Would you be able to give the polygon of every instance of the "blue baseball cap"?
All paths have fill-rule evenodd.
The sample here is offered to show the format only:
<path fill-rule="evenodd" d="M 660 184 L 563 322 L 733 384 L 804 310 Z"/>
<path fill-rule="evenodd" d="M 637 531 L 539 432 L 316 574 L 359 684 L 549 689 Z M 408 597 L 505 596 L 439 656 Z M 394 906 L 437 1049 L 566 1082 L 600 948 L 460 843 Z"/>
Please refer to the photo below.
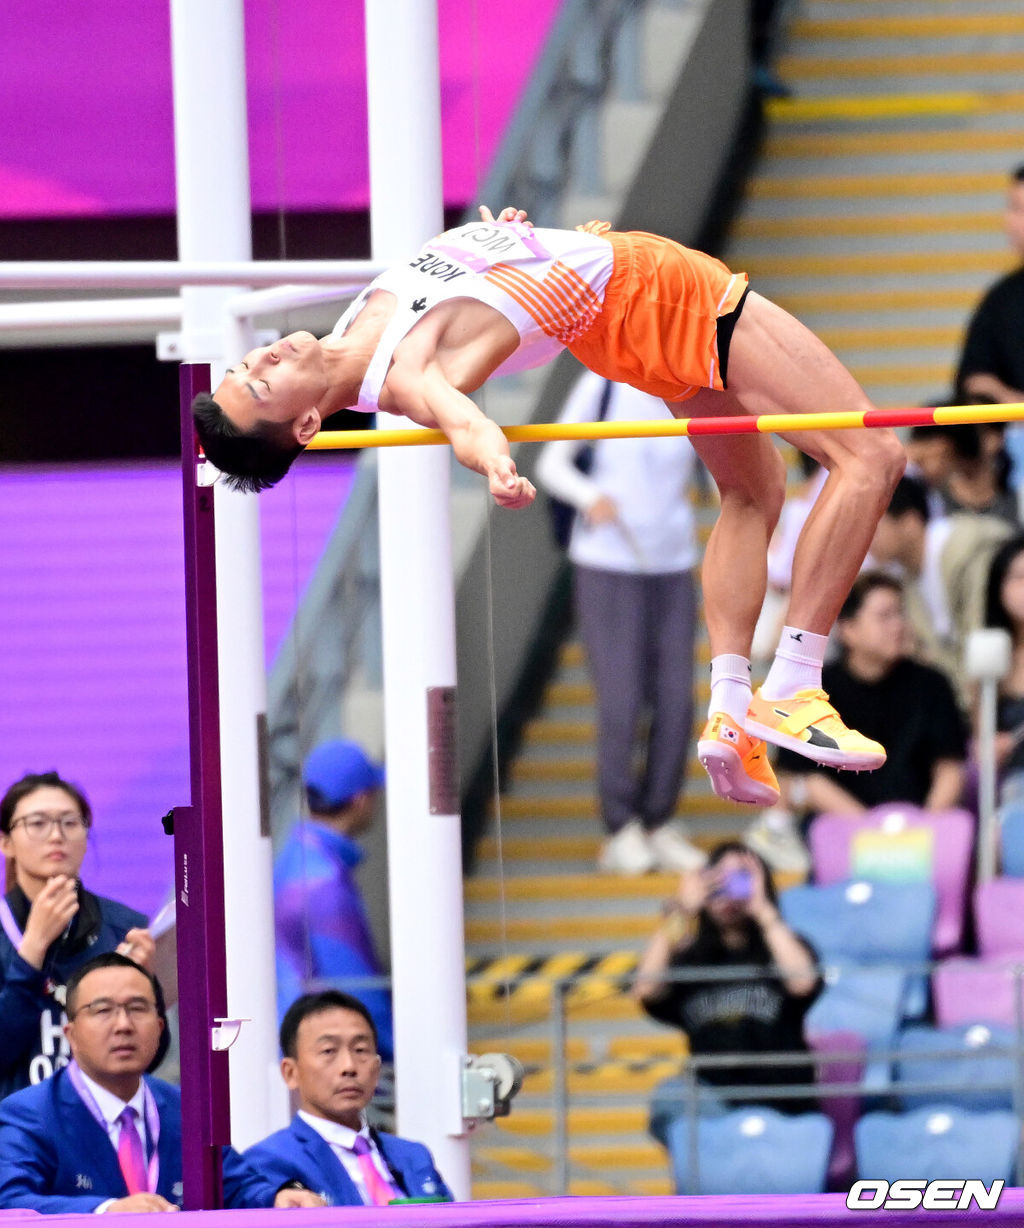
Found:
<path fill-rule="evenodd" d="M 386 781 L 383 767 L 371 761 L 361 747 L 356 742 L 340 739 L 321 744 L 310 753 L 304 764 L 304 780 L 310 809 L 316 812 L 330 811 L 341 807 L 357 794 L 369 790 L 381 789 Z"/>

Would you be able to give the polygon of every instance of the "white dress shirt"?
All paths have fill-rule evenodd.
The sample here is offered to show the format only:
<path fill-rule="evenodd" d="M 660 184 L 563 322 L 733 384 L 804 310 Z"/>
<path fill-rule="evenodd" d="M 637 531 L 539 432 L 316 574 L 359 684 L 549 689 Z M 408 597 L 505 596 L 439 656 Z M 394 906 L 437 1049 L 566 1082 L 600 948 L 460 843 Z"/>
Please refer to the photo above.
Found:
<path fill-rule="evenodd" d="M 93 1097 L 104 1119 L 111 1144 L 116 1153 L 118 1147 L 121 1127 L 118 1119 L 127 1105 L 135 1109 L 137 1116 L 137 1127 L 143 1140 L 144 1151 L 148 1152 L 148 1147 L 145 1114 L 144 1085 L 141 1079 L 136 1093 L 127 1103 L 98 1084 L 81 1070 L 82 1079 Z M 117 1199 L 111 1198 L 100 1204 L 94 1209 L 94 1213 L 103 1213 Z"/>
<path fill-rule="evenodd" d="M 361 1115 L 361 1127 L 358 1132 L 337 1122 L 299 1110 L 298 1115 L 326 1141 L 356 1187 L 364 1204 L 373 1205 L 368 1195 L 358 1159 L 352 1150 L 357 1135 L 361 1135 L 369 1145 L 372 1161 L 378 1173 L 384 1181 L 393 1186 L 395 1182 L 366 1124 L 365 1117 Z"/>

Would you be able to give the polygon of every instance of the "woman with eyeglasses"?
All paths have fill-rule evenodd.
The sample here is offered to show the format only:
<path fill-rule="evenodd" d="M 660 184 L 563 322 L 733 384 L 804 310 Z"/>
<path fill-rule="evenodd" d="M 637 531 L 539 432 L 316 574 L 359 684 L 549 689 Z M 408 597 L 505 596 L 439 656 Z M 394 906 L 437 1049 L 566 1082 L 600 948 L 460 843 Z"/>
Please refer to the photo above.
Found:
<path fill-rule="evenodd" d="M 144 915 L 122 904 L 85 891 L 78 878 L 92 822 L 91 808 L 82 792 L 55 772 L 27 775 L 10 786 L 0 801 L 0 851 L 8 861 L 8 891 L 0 903 L 0 1098 L 43 1079 L 68 1062 L 70 1054 L 64 1035 L 64 985 L 72 970 L 97 955 L 115 950 L 150 968 L 156 950 Z"/>

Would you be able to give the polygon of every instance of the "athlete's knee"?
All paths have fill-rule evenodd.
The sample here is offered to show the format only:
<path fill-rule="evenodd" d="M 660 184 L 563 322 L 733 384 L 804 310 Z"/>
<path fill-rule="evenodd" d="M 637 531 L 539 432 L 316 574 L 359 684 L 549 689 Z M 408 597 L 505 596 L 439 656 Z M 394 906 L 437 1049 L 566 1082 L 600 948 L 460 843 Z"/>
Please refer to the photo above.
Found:
<path fill-rule="evenodd" d="M 905 450 L 894 432 L 886 429 L 869 429 L 858 436 L 853 444 L 839 453 L 828 467 L 837 470 L 849 493 L 865 501 L 871 501 L 884 508 L 904 471 L 907 461 Z"/>

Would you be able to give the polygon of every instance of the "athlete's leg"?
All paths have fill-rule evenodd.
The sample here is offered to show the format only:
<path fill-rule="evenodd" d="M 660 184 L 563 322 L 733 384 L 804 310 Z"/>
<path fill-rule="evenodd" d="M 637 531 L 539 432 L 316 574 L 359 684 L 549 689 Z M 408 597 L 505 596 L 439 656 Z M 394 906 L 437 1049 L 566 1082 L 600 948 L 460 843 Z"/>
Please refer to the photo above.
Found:
<path fill-rule="evenodd" d="M 698 744 L 698 754 L 718 795 L 735 801 L 766 806 L 776 804 L 779 793 L 762 741 L 748 736 L 742 728 L 750 698 L 749 659 L 751 640 L 765 594 L 767 547 L 785 496 L 785 465 L 769 436 L 695 436 L 692 442 L 719 488 L 721 509 L 704 554 L 702 587 L 712 658 L 712 696 L 708 721 Z M 704 390 L 684 403 L 667 403 L 676 416 L 717 416 L 743 413 L 742 405 L 729 393 Z"/>
<path fill-rule="evenodd" d="M 794 560 L 787 624 L 827 636 L 868 551 L 876 527 L 905 464 L 905 453 L 893 431 L 873 429 L 848 431 L 800 432 L 786 438 L 826 466 L 830 474 L 799 537 Z M 746 411 L 752 414 L 866 410 L 873 407 L 862 389 L 827 347 L 799 321 L 768 300 L 751 291 L 735 327 L 728 357 L 728 385 Z"/>
<path fill-rule="evenodd" d="M 905 454 L 893 432 L 880 430 L 841 431 L 799 432 L 785 437 L 825 466 L 829 475 L 798 540 L 794 559 L 790 602 L 781 646 L 761 692 L 755 695 L 746 724 L 747 731 L 836 767 L 873 768 L 885 761 L 884 748 L 846 728 L 819 688 L 823 644 L 862 564 L 877 525 L 905 465 Z M 864 391 L 823 343 L 784 310 L 752 292 L 736 324 L 728 353 L 728 385 L 746 411 L 754 414 L 865 410 L 873 408 Z"/>
<path fill-rule="evenodd" d="M 706 547 L 702 568 L 702 589 L 712 657 L 724 654 L 749 655 L 754 629 L 763 603 L 767 580 L 767 548 L 785 497 L 785 464 L 770 438 L 762 435 L 692 437 L 693 446 L 707 467 L 720 493 L 721 510 Z M 746 412 L 732 393 L 703 390 L 685 402 L 666 403 L 676 417 L 732 416 Z"/>

